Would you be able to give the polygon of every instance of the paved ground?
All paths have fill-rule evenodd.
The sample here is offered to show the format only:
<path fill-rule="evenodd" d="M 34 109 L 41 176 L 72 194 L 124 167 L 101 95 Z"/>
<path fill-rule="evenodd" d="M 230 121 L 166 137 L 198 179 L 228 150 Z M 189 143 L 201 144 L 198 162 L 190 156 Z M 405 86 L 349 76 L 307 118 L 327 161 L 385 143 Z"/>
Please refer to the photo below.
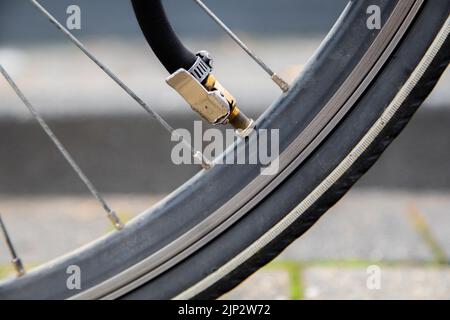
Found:
<path fill-rule="evenodd" d="M 266 274 L 266 280 L 262 280 L 260 275 L 251 278 L 227 296 L 229 298 L 245 298 L 252 288 L 258 293 L 258 283 L 261 290 L 265 281 L 269 282 L 281 277 L 280 273 L 290 276 L 291 282 L 278 290 L 277 297 L 290 292 L 290 298 L 319 299 L 450 299 L 450 198 L 446 195 L 436 195 L 428 194 L 369 192 L 353 191 L 347 196 L 302 238 L 293 244 L 271 265 L 266 270 L 277 269 Z M 380 272 L 380 289 L 371 287 L 370 282 L 374 266 Z"/>
<path fill-rule="evenodd" d="M 404 192 L 387 192 L 368 190 L 353 190 L 302 238 L 294 243 L 275 261 L 254 275 L 242 285 L 223 297 L 223 299 L 417 299 L 450 299 L 450 197 L 448 193 Z M 102 212 L 90 198 L 13 198 L 4 196 L 0 198 L 5 219 L 13 235 L 19 251 L 26 262 L 34 266 L 75 248 L 107 232 L 110 227 Z M 159 197 L 119 196 L 112 195 L 108 197 L 124 219 L 129 219 L 155 201 Z M 0 273 L 6 274 L 10 272 L 6 250 L 0 250 Z"/>
<path fill-rule="evenodd" d="M 310 299 L 450 299 L 450 198 L 446 195 L 370 192 L 353 191 L 334 208 L 314 227 L 302 238 L 293 244 L 273 263 L 255 275 L 225 297 L 231 299 L 244 299 L 255 294 L 263 300 L 267 291 L 274 297 L 282 297 Z M 275 292 L 264 289 L 265 283 L 278 282 Z M 379 273 L 379 286 L 374 286 L 373 277 Z M 281 287 L 283 277 L 291 281 Z"/>

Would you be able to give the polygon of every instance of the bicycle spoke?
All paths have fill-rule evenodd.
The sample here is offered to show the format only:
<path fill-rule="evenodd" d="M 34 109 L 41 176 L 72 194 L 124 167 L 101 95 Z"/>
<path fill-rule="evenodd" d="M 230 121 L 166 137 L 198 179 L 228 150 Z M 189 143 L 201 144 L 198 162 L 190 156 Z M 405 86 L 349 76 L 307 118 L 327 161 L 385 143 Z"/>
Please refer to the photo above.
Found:
<path fill-rule="evenodd" d="M 56 146 L 59 151 L 77 174 L 79 177 L 89 190 L 102 206 L 106 212 L 108 217 L 116 229 L 120 231 L 123 227 L 123 224 L 115 213 L 96 189 L 93 184 L 84 173 L 74 159 L 52 131 L 45 121 L 25 96 L 1 64 L 0 65 L 0 72 L 4 77 L 15 92 L 25 105 L 44 131 Z"/>
<path fill-rule="evenodd" d="M 287 92 L 289 89 L 289 84 L 285 81 L 278 75 L 260 58 L 230 29 L 227 25 L 200 0 L 192 0 L 195 2 L 205 11 L 207 15 L 211 17 L 235 42 L 260 66 L 266 73 L 268 73 L 271 78 L 280 88 L 283 92 Z"/>
<path fill-rule="evenodd" d="M 30 0 L 33 5 L 42 13 L 64 34 L 69 38 L 71 42 L 75 45 L 114 81 L 132 98 L 149 114 L 155 118 L 169 133 L 173 135 L 189 149 L 193 157 L 200 160 L 203 168 L 208 169 L 212 166 L 211 162 L 199 151 L 195 151 L 189 143 L 184 138 L 177 134 L 173 127 L 160 115 L 151 107 L 144 102 L 140 97 L 111 71 L 111 69 L 97 59 L 75 36 L 60 23 L 56 19 L 53 15 L 48 12 L 37 0 Z"/>
<path fill-rule="evenodd" d="M 16 271 L 18 277 L 24 276 L 26 272 L 21 260 L 18 255 L 13 244 L 6 227 L 5 223 L 4 223 L 2 218 L 2 214 L 0 212 L 0 228 L 4 237 L 5 242 L 7 246 L 11 256 L 11 262 L 13 266 Z"/>

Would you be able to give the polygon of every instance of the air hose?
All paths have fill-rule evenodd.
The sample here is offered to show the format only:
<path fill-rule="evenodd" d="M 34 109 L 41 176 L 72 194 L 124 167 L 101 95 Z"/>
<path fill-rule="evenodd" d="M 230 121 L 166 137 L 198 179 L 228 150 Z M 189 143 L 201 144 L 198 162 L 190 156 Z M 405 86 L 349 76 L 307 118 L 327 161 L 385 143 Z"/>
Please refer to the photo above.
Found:
<path fill-rule="evenodd" d="M 201 115 L 204 119 L 213 124 L 231 124 L 241 136 L 246 136 L 253 130 L 254 122 L 242 113 L 237 107 L 236 100 L 217 80 L 212 73 L 212 60 L 205 50 L 195 54 L 185 47 L 174 31 L 168 19 L 161 0 L 131 0 L 139 24 L 148 43 L 157 57 L 171 75 L 166 82 L 172 87 L 191 105 L 192 109 Z"/>
<path fill-rule="evenodd" d="M 182 68 L 189 70 L 196 60 L 196 55 L 186 48 L 180 40 L 173 29 L 168 19 L 162 4 L 160 0 L 131 0 L 137 19 L 147 41 L 160 61 L 168 71 L 171 74 Z"/>

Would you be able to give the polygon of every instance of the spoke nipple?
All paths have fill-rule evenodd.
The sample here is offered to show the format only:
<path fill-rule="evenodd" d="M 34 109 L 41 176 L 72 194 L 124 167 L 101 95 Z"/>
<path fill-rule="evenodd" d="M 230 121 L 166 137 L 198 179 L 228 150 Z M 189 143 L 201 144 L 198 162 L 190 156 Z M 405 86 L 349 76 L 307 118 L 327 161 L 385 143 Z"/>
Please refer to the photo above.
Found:
<path fill-rule="evenodd" d="M 18 277 L 21 277 L 25 275 L 26 274 L 25 269 L 20 258 L 15 258 L 11 261 L 13 265 Z"/>
<path fill-rule="evenodd" d="M 290 88 L 289 84 L 285 81 L 279 76 L 275 73 L 271 77 L 273 81 L 280 87 L 283 92 L 288 92 Z"/>
<path fill-rule="evenodd" d="M 124 227 L 124 225 L 118 217 L 116 213 L 113 211 L 109 211 L 108 213 L 108 217 L 109 219 L 112 223 L 116 229 L 117 230 L 119 231 L 123 229 Z"/>
<path fill-rule="evenodd" d="M 209 162 L 202 162 L 202 168 L 206 170 L 209 170 L 213 167 L 212 163 L 208 161 Z"/>
<path fill-rule="evenodd" d="M 194 155 L 194 158 L 200 161 L 201 161 L 201 165 L 203 169 L 208 170 L 212 168 L 213 166 L 213 164 L 207 159 L 204 156 L 200 151 L 196 151 Z"/>

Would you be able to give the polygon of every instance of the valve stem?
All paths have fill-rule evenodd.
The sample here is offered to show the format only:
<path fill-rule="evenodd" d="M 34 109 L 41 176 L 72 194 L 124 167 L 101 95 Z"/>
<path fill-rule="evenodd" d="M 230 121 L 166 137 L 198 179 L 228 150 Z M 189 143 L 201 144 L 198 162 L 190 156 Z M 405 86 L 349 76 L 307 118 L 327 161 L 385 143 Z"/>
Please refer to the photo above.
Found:
<path fill-rule="evenodd" d="M 236 98 L 226 89 L 221 84 L 212 73 L 212 59 L 207 51 L 200 51 L 197 55 L 197 60 L 189 70 L 181 68 L 167 78 L 166 82 L 180 94 L 188 103 L 194 111 L 211 124 L 230 124 L 236 129 L 236 133 L 241 137 L 246 137 L 251 133 L 254 126 L 254 121 L 244 114 L 237 106 Z"/>
<path fill-rule="evenodd" d="M 237 106 L 236 100 L 217 80 L 213 74 L 209 74 L 204 85 L 207 90 L 211 91 L 218 90 L 224 95 L 225 99 L 229 102 L 230 106 L 230 112 L 226 121 L 236 129 L 239 136 L 247 136 L 254 125 L 254 121 L 250 118 L 245 115 Z"/>

